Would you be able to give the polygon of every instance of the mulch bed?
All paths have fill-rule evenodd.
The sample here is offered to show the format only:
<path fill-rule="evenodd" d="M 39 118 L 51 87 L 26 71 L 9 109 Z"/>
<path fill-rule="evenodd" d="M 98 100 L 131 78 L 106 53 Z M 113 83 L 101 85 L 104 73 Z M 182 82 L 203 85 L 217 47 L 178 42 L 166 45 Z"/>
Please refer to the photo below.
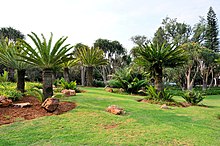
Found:
<path fill-rule="evenodd" d="M 58 115 L 73 109 L 77 106 L 76 105 L 74 102 L 60 102 L 58 107 L 57 110 L 51 113 L 46 111 L 46 110 L 41 107 L 41 103 L 37 98 L 29 96 L 25 96 L 27 97 L 24 97 L 20 100 L 12 103 L 19 103 L 30 102 L 32 106 L 23 108 L 11 106 L 7 107 L 0 107 L 0 125 L 2 125 L 12 123 L 18 121 L 35 119 L 36 118 L 44 116 Z"/>

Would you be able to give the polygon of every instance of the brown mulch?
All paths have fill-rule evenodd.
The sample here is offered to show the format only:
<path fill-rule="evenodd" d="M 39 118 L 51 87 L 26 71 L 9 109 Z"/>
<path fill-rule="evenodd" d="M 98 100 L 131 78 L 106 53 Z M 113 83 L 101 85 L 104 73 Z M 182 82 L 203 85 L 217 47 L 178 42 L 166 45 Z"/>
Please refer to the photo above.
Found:
<path fill-rule="evenodd" d="M 46 111 L 46 110 L 41 107 L 41 103 L 37 98 L 29 96 L 25 96 L 27 97 L 24 97 L 20 100 L 12 103 L 19 103 L 30 102 L 32 106 L 28 107 L 23 107 L 23 108 L 11 106 L 7 107 L 0 107 L 0 125 L 2 125 L 12 123 L 17 121 L 28 120 L 34 119 L 39 117 L 46 116 L 54 115 L 58 115 L 73 109 L 77 106 L 76 105 L 74 102 L 60 102 L 58 107 L 57 110 L 51 113 Z"/>

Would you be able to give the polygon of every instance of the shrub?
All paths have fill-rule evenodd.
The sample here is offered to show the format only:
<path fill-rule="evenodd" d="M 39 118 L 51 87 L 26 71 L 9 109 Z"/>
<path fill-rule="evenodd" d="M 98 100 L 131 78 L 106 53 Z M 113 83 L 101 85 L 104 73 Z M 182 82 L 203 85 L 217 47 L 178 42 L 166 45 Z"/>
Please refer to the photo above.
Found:
<path fill-rule="evenodd" d="M 20 91 L 14 90 L 7 90 L 6 92 L 6 96 L 11 99 L 13 100 L 11 101 L 16 101 L 20 99 L 23 95 Z"/>
<path fill-rule="evenodd" d="M 93 86 L 98 87 L 105 87 L 104 81 L 94 80 L 93 82 Z"/>
<path fill-rule="evenodd" d="M 120 69 L 116 71 L 117 72 L 113 75 L 113 79 L 109 81 L 108 85 L 109 84 L 112 87 L 123 88 L 126 92 L 131 93 L 138 93 L 138 92 L 141 88 L 146 86 L 147 84 L 148 83 L 143 74 L 138 73 L 135 71 L 129 68 L 123 68 L 125 69 Z"/>
<path fill-rule="evenodd" d="M 27 91 L 26 94 L 29 95 L 36 97 L 38 100 L 42 102 L 43 100 L 43 96 L 44 98 L 42 90 L 35 87 L 36 88 L 32 88 Z"/>
<path fill-rule="evenodd" d="M 146 98 L 151 99 L 158 101 L 174 101 L 172 98 L 174 97 L 169 93 L 166 91 L 166 89 L 163 91 L 157 92 L 155 88 L 156 87 L 150 86 L 147 88 L 147 93 L 148 97 Z"/>
<path fill-rule="evenodd" d="M 192 90 L 193 91 L 187 91 L 182 95 L 182 99 L 183 98 L 189 103 L 193 105 L 196 105 L 200 102 L 206 97 L 202 96 L 202 94 L 198 92 L 196 92 Z"/>
<path fill-rule="evenodd" d="M 79 93 L 81 91 L 77 88 L 77 84 L 76 81 L 72 81 L 68 83 L 67 80 L 66 82 L 64 78 L 61 78 L 59 84 L 60 82 L 60 84 L 63 90 L 64 89 L 71 89 L 76 91 L 76 93 Z"/>

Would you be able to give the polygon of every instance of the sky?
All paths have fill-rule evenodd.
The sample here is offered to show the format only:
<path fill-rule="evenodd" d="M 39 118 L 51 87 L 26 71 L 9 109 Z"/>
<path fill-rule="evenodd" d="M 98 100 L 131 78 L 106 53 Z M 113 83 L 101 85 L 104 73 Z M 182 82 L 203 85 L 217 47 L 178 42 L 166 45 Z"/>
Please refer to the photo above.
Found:
<path fill-rule="evenodd" d="M 77 43 L 82 43 L 91 46 L 99 38 L 118 41 L 129 51 L 134 45 L 130 38 L 136 35 L 144 35 L 151 39 L 164 18 L 168 17 L 173 18 L 177 18 L 177 22 L 183 22 L 192 26 L 200 21 L 199 16 L 202 16 L 206 18 L 209 7 L 212 6 L 218 19 L 218 25 L 220 25 L 220 0 L 0 0 L 1 5 L 0 12 L 1 16 L 0 27 L 9 27 L 9 26 L 21 31 L 25 35 L 35 31 L 39 36 L 42 32 L 47 37 L 52 32 L 55 40 L 63 36 L 68 36 L 67 43 L 74 45 Z M 30 41 L 28 37 L 26 41 Z"/>

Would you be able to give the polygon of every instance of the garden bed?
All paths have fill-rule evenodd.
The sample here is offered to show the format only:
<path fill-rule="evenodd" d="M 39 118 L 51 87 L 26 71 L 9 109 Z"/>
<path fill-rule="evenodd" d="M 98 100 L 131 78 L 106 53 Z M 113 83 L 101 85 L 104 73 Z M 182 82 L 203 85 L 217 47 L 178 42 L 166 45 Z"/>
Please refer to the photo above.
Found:
<path fill-rule="evenodd" d="M 77 106 L 76 105 L 74 102 L 60 102 L 57 110 L 52 113 L 50 113 L 45 110 L 41 107 L 41 102 L 36 98 L 31 96 L 28 96 L 24 97 L 20 100 L 13 103 L 22 103 L 27 102 L 31 103 L 32 106 L 23 108 L 11 106 L 7 107 L 0 107 L 0 125 L 2 125 L 12 123 L 18 121 L 34 119 L 39 117 L 46 116 L 62 114 L 63 113 L 73 109 Z"/>

